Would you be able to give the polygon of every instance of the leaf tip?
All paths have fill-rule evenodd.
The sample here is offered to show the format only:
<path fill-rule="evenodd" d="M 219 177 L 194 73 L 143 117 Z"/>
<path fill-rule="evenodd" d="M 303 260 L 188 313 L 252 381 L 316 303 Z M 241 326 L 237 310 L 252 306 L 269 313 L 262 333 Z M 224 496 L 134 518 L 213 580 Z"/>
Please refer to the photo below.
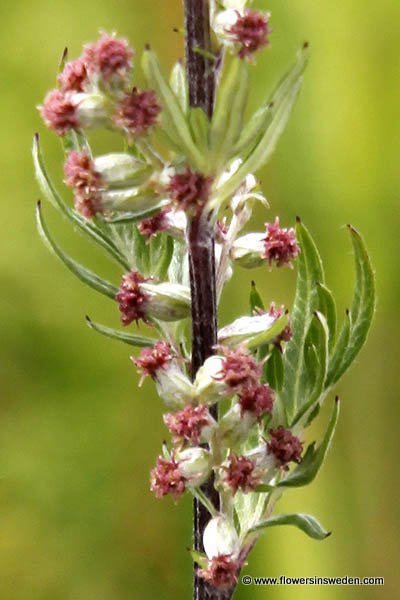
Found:
<path fill-rule="evenodd" d="M 337 394 L 335 397 L 335 402 L 336 404 L 340 404 L 340 398 Z"/>
<path fill-rule="evenodd" d="M 145 43 L 144 48 L 145 51 L 150 51 L 151 49 L 151 47 L 149 43 Z"/>
<path fill-rule="evenodd" d="M 324 539 L 325 539 L 331 536 L 332 535 L 332 531 L 327 531 L 324 537 Z"/>
<path fill-rule="evenodd" d="M 301 222 L 302 222 L 300 217 L 298 216 L 296 216 L 296 222 L 297 224 L 301 224 Z"/>
<path fill-rule="evenodd" d="M 303 43 L 302 49 L 305 50 L 309 48 L 310 46 L 310 42 L 307 40 L 306 39 Z"/>
<path fill-rule="evenodd" d="M 65 46 L 62 53 L 61 58 L 61 64 L 63 64 L 63 62 L 67 60 L 68 56 L 68 48 L 69 47 Z"/>

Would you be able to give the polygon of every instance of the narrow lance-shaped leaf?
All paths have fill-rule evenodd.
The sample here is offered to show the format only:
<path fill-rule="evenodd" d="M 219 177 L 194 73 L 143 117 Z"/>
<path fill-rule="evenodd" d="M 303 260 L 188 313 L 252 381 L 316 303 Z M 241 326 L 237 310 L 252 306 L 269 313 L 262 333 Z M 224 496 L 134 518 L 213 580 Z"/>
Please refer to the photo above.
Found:
<path fill-rule="evenodd" d="M 318 473 L 324 461 L 332 441 L 338 418 L 340 406 L 339 399 L 336 397 L 333 411 L 324 437 L 320 445 L 315 449 L 315 442 L 309 445 L 301 462 L 287 477 L 279 482 L 278 487 L 298 487 L 306 485 L 312 482 Z"/>
<path fill-rule="evenodd" d="M 40 235 L 45 243 L 73 274 L 82 281 L 97 291 L 113 299 L 115 299 L 118 289 L 110 283 L 102 279 L 94 273 L 81 265 L 66 255 L 51 237 L 43 219 L 41 212 L 40 201 L 37 205 L 37 209 L 36 213 L 38 230 Z"/>
<path fill-rule="evenodd" d="M 193 167 L 203 171 L 204 161 L 203 157 L 197 148 L 193 140 L 186 120 L 178 100 L 162 72 L 160 65 L 156 56 L 150 49 L 146 49 L 143 54 L 142 63 L 143 70 L 149 85 L 156 93 L 162 105 L 162 109 L 161 119 L 165 132 L 175 143 L 179 145 Z"/>
<path fill-rule="evenodd" d="M 294 420 L 293 424 L 297 423 L 315 404 L 321 397 L 323 393 L 328 370 L 329 352 L 328 346 L 329 344 L 329 329 L 324 315 L 316 310 L 305 345 L 305 368 L 308 380 L 311 384 L 308 388 L 306 397 Z"/>
<path fill-rule="evenodd" d="M 297 262 L 297 279 L 295 297 L 291 317 L 292 338 L 287 344 L 283 360 L 284 364 L 285 380 L 280 396 L 281 400 L 286 412 L 289 425 L 297 412 L 306 401 L 307 382 L 306 378 L 304 349 L 307 335 L 313 315 L 318 308 L 318 295 L 316 285 L 316 281 L 324 282 L 324 276 L 322 264 L 317 248 L 309 233 L 302 223 L 298 220 L 296 228 L 297 239 L 301 249 Z"/>
<path fill-rule="evenodd" d="M 181 61 L 177 61 L 174 66 L 171 72 L 170 81 L 170 85 L 178 100 L 180 104 L 182 110 L 185 115 L 188 110 L 189 106 L 188 97 L 188 91 L 187 87 L 185 69 Z"/>
<path fill-rule="evenodd" d="M 34 137 L 32 151 L 36 177 L 40 188 L 42 192 L 53 205 L 57 209 L 74 225 L 75 225 L 99 245 L 121 265 L 126 268 L 127 264 L 124 258 L 110 239 L 97 227 L 86 220 L 68 206 L 61 198 L 47 173 L 44 163 L 39 141 L 39 137 L 36 133 Z"/>
<path fill-rule="evenodd" d="M 295 526 L 311 538 L 318 540 L 322 540 L 328 537 L 331 533 L 324 529 L 317 519 L 311 515 L 303 513 L 290 513 L 288 514 L 284 514 L 273 516 L 266 520 L 251 528 L 248 533 L 257 533 L 270 527 L 285 525 Z"/>
<path fill-rule="evenodd" d="M 208 141 L 210 125 L 208 118 L 203 110 L 203 109 L 197 107 L 189 109 L 189 119 L 190 127 L 194 141 L 202 153 L 206 154 L 208 151 Z"/>
<path fill-rule="evenodd" d="M 366 340 L 370 328 L 374 313 L 375 307 L 375 284 L 374 275 L 370 260 L 363 240 L 359 233 L 349 224 L 348 228 L 351 238 L 353 246 L 356 270 L 356 281 L 353 301 L 350 310 L 350 334 L 347 346 L 343 347 L 343 341 L 346 337 L 348 324 L 344 323 L 337 345 L 335 349 L 330 370 L 328 375 L 327 386 L 332 386 L 345 372 L 350 366 L 360 351 Z M 339 365 L 338 357 L 341 352 L 342 359 Z"/>
<path fill-rule="evenodd" d="M 234 149 L 234 154 L 246 158 L 258 143 L 270 125 L 274 116 L 278 110 L 281 102 L 303 73 L 308 60 L 308 47 L 304 46 L 296 61 L 285 76 L 279 82 L 264 106 L 263 106 L 254 113 L 244 127 Z"/>
<path fill-rule="evenodd" d="M 274 113 L 270 124 L 260 139 L 258 143 L 247 156 L 239 168 L 234 174 L 218 191 L 218 202 L 221 203 L 233 193 L 249 173 L 254 173 L 263 166 L 265 165 L 275 149 L 277 142 L 285 127 L 302 85 L 302 69 L 295 72 L 295 76 L 290 81 L 290 85 L 282 91 L 282 96 L 279 97 L 274 105 Z"/>
<path fill-rule="evenodd" d="M 322 283 L 318 281 L 317 285 L 317 289 L 319 298 L 319 311 L 325 316 L 327 323 L 329 331 L 329 351 L 331 352 L 334 346 L 336 339 L 337 319 L 336 308 L 336 304 L 333 296 L 329 289 Z"/>
<path fill-rule="evenodd" d="M 250 313 L 253 314 L 257 309 L 260 310 L 264 310 L 264 303 L 262 298 L 258 290 L 254 281 L 251 282 L 250 301 Z"/>
<path fill-rule="evenodd" d="M 136 335 L 116 330 L 92 321 L 87 315 L 86 320 L 88 326 L 95 331 L 103 335 L 117 340 L 133 346 L 140 347 L 152 347 L 156 341 L 152 338 L 139 335 Z"/>
<path fill-rule="evenodd" d="M 272 388 L 276 391 L 280 391 L 282 387 L 284 378 L 284 371 L 282 353 L 280 349 L 275 346 L 272 350 L 270 355 L 264 366 L 263 373 L 264 378 Z"/>
<path fill-rule="evenodd" d="M 226 74 L 218 88 L 216 100 L 216 105 L 211 124 L 210 139 L 210 167 L 217 172 L 223 167 L 231 156 L 234 145 L 241 131 L 242 127 L 248 92 L 249 81 L 248 62 L 237 57 L 233 57 L 228 65 Z"/>

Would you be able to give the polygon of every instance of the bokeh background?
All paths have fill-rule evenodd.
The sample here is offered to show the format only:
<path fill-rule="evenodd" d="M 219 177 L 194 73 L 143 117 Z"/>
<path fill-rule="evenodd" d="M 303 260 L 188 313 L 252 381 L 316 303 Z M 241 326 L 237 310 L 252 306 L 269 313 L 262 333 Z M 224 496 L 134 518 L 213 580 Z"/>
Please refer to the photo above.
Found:
<path fill-rule="evenodd" d="M 137 600 L 191 598 L 191 561 L 185 548 L 190 545 L 190 499 L 183 499 L 176 508 L 169 499 L 157 502 L 148 490 L 148 474 L 165 435 L 160 404 L 149 382 L 138 392 L 138 377 L 129 360 L 129 347 L 99 336 L 85 327 L 84 314 L 111 325 L 119 323 L 116 307 L 76 281 L 42 245 L 34 226 L 34 203 L 38 196 L 30 155 L 32 133 L 40 130 L 50 169 L 61 180 L 59 142 L 43 127 L 35 107 L 54 84 L 55 71 L 64 45 L 69 45 L 71 57 L 79 55 L 81 43 L 95 39 L 100 27 L 127 36 L 139 51 L 149 40 L 168 69 L 182 53 L 182 36 L 172 31 L 182 26 L 181 0 L 69 0 L 2 0 L 0 11 L 1 164 L 0 295 L 0 599 L 5 600 Z M 344 225 L 349 222 L 363 232 L 377 273 L 378 307 L 369 342 L 357 362 L 337 388 L 344 403 L 332 451 L 321 475 L 309 488 L 288 493 L 280 508 L 314 513 L 334 534 L 324 542 L 314 542 L 291 528 L 270 529 L 251 556 L 246 572 L 252 575 L 384 576 L 385 587 L 314 587 L 239 588 L 236 599 L 273 600 L 390 599 L 398 595 L 399 533 L 398 507 L 399 399 L 398 389 L 399 285 L 399 141 L 400 70 L 399 37 L 400 5 L 398 0 L 338 0 L 334 3 L 311 0 L 257 1 L 256 6 L 273 11 L 273 46 L 257 60 L 251 103 L 257 106 L 306 38 L 312 44 L 312 56 L 301 97 L 273 159 L 260 176 L 272 210 L 255 214 L 254 227 L 279 214 L 284 224 L 291 224 L 298 213 L 313 232 L 325 261 L 328 282 L 335 292 L 342 314 L 350 301 L 353 283 L 352 256 Z M 256 272 L 238 271 L 226 291 L 220 318 L 222 324 L 247 309 L 249 281 L 254 276 L 266 298 L 291 305 L 295 273 L 288 271 L 270 274 L 263 268 Z M 113 269 L 55 216 L 52 208 L 46 204 L 46 213 L 66 248 L 110 277 Z M 106 151 L 106 140 L 98 139 L 98 152 Z"/>

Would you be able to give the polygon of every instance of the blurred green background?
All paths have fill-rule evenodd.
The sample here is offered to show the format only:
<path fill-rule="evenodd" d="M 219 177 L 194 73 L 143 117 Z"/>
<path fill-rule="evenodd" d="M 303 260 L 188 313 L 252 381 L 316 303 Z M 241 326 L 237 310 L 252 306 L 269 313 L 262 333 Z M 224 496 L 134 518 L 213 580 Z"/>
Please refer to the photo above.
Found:
<path fill-rule="evenodd" d="M 182 37 L 172 29 L 182 25 L 181 0 L 94 0 L 62 2 L 58 0 L 3 0 L 0 10 L 1 46 L 1 180 L 3 224 L 0 237 L 0 375 L 1 395 L 0 440 L 0 600 L 137 600 L 191 598 L 191 561 L 185 548 L 190 545 L 190 499 L 183 499 L 176 508 L 169 499 L 158 502 L 148 490 L 148 475 L 166 432 L 161 420 L 161 405 L 148 381 L 139 392 L 137 375 L 129 360 L 129 348 L 95 334 L 85 327 L 84 314 L 111 325 L 119 323 L 116 307 L 75 280 L 43 246 L 34 226 L 34 203 L 38 196 L 29 150 L 33 131 L 40 130 L 48 162 L 55 176 L 61 179 L 59 142 L 43 127 L 35 107 L 54 84 L 55 71 L 64 45 L 69 45 L 71 57 L 78 56 L 82 42 L 95 39 L 100 28 L 125 35 L 139 51 L 149 40 L 169 69 L 176 57 L 182 56 Z M 399 402 L 398 397 L 399 276 L 399 138 L 400 72 L 399 33 L 400 5 L 398 0 L 338 0 L 334 3 L 311 0 L 272 0 L 255 4 L 272 12 L 272 47 L 257 60 L 252 103 L 256 107 L 305 39 L 311 41 L 312 57 L 301 96 L 274 158 L 260 176 L 272 210 L 255 215 L 254 227 L 279 215 L 286 226 L 299 214 L 315 236 L 325 261 L 328 282 L 335 292 L 342 313 L 350 301 L 353 281 L 351 251 L 344 225 L 349 222 L 361 230 L 367 242 L 377 274 L 378 309 L 367 347 L 337 389 L 344 403 L 332 452 L 321 475 L 311 487 L 288 494 L 279 509 L 312 512 L 334 534 L 324 542 L 314 542 L 292 528 L 269 529 L 251 556 L 246 572 L 253 575 L 384 576 L 385 587 L 314 587 L 239 588 L 236 600 L 391 599 L 398 595 L 399 534 L 398 505 Z M 248 287 L 253 275 L 266 298 L 291 305 L 295 274 L 289 270 L 271 274 L 262 269 L 256 272 L 237 272 L 226 293 L 220 317 L 222 324 L 247 309 Z M 110 276 L 112 268 L 54 215 L 53 209 L 46 204 L 46 213 L 67 249 Z M 106 151 L 106 140 L 99 139 L 98 151 Z"/>

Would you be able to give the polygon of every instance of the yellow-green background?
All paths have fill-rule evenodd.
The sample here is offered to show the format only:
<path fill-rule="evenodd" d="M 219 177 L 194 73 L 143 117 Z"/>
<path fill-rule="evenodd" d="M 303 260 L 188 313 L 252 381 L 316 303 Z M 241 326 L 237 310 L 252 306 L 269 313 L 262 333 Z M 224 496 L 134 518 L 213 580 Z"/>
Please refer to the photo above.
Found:
<path fill-rule="evenodd" d="M 98 28 L 113 29 L 128 37 L 139 52 L 145 42 L 151 42 L 167 68 L 182 52 L 182 38 L 172 28 L 182 26 L 181 0 L 34 0 L 2 1 L 0 10 L 1 96 L 0 341 L 1 412 L 0 417 L 0 599 L 5 600 L 166 600 L 190 598 L 191 561 L 185 548 L 190 544 L 190 501 L 156 501 L 148 490 L 148 474 L 166 433 L 161 420 L 161 406 L 149 382 L 137 391 L 138 378 L 129 359 L 129 348 L 90 332 L 84 325 L 84 313 L 109 324 L 118 325 L 117 307 L 77 282 L 43 246 L 34 228 L 34 204 L 39 192 L 32 173 L 30 150 L 32 132 L 40 130 L 49 165 L 59 180 L 61 155 L 58 142 L 43 126 L 35 107 L 54 83 L 55 70 L 63 47 L 68 44 L 72 56 L 79 54 L 81 43 L 96 38 Z M 325 258 L 328 280 L 335 292 L 342 313 L 351 299 L 353 275 L 349 242 L 343 225 L 350 222 L 363 232 L 377 273 L 378 309 L 367 347 L 337 389 L 343 399 L 342 412 L 332 452 L 318 480 L 307 489 L 289 493 L 280 509 L 306 511 L 317 515 L 334 534 L 324 542 L 314 542 L 292 528 L 270 529 L 252 554 L 246 571 L 253 575 L 332 575 L 385 576 L 385 587 L 341 588 L 239 588 L 237 599 L 393 599 L 398 593 L 399 535 L 398 510 L 399 396 L 398 392 L 399 228 L 399 35 L 400 5 L 398 0 L 321 0 L 272 0 L 257 5 L 273 12 L 272 48 L 256 61 L 252 104 L 256 106 L 305 38 L 311 41 L 312 55 L 302 95 L 274 158 L 260 176 L 272 211 L 256 214 L 255 226 L 280 214 L 285 226 L 298 214 L 311 229 Z M 255 273 L 237 272 L 222 304 L 221 323 L 247 309 L 247 288 L 253 275 L 267 298 L 290 304 L 295 274 L 288 270 L 270 274 L 264 268 Z M 53 209 L 46 204 L 46 213 L 69 250 L 112 277 L 113 269 L 53 215 Z M 98 151 L 106 151 L 105 140 L 99 140 Z"/>

